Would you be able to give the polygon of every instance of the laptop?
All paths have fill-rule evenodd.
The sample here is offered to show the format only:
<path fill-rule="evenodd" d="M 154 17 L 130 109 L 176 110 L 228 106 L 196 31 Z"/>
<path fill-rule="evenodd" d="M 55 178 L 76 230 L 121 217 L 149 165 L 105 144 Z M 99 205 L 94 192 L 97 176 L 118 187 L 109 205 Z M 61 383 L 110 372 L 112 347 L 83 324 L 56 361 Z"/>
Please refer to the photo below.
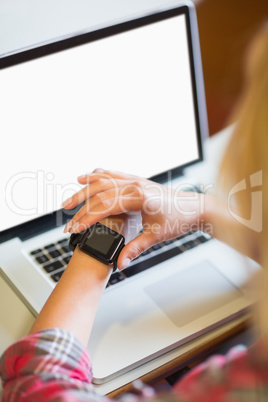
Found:
<path fill-rule="evenodd" d="M 2 144 L 0 185 L 1 195 L 0 271 L 2 276 L 33 313 L 37 315 L 60 278 L 71 256 L 68 246 L 68 235 L 63 233 L 64 225 L 76 211 L 69 212 L 61 209 L 61 203 L 81 188 L 75 178 L 98 167 L 131 173 L 174 186 L 181 185 L 184 169 L 203 160 L 203 142 L 207 135 L 207 123 L 201 61 L 196 17 L 193 3 L 180 2 L 171 6 L 81 33 L 5 55 L 0 60 L 0 99 Z M 245 258 L 209 236 L 193 229 L 186 236 L 156 245 L 139 257 L 124 271 L 113 273 L 101 301 L 88 347 L 93 364 L 95 384 L 103 384 L 183 344 L 244 313 L 252 306 L 245 284 L 249 274 L 256 268 L 248 263 L 245 271 Z"/>

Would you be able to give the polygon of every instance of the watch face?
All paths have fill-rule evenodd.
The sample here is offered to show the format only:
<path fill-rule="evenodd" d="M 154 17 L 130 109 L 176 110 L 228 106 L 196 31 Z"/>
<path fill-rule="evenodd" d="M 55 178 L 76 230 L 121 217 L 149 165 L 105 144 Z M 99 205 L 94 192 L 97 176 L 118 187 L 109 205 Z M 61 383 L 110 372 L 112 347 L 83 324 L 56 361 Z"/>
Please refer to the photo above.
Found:
<path fill-rule="evenodd" d="M 124 238 L 119 234 L 104 226 L 99 224 L 93 226 L 93 227 L 83 245 L 83 249 L 93 255 L 107 262 L 113 262 L 113 258 L 121 244 L 124 242 Z"/>
<path fill-rule="evenodd" d="M 105 233 L 103 233 L 101 237 L 98 235 L 91 235 L 89 239 L 89 243 L 90 247 L 97 250 L 101 253 L 105 255 L 108 253 L 115 240 L 113 236 L 109 234 Z"/>

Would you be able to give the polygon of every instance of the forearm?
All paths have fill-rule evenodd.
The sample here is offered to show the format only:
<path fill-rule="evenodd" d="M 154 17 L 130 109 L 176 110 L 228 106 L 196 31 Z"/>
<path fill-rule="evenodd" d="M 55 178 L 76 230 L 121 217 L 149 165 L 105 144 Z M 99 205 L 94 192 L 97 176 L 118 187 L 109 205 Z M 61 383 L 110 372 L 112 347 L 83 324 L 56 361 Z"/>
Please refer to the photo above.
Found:
<path fill-rule="evenodd" d="M 104 264 L 76 249 L 73 256 L 60 280 L 48 299 L 36 320 L 30 332 L 31 333 L 44 329 L 56 327 L 70 331 L 85 345 L 87 345 L 89 337 L 99 302 L 113 268 Z"/>

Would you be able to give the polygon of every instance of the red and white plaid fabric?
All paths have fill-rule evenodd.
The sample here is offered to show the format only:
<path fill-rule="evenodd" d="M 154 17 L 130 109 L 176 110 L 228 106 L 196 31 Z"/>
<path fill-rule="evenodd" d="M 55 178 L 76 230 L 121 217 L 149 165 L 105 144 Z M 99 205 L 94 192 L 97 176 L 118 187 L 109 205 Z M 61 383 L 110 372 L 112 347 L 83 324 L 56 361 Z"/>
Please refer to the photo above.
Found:
<path fill-rule="evenodd" d="M 9 347 L 0 359 L 0 373 L 3 384 L 2 402 L 47 401 L 63 402 L 86 401 L 108 401 L 105 397 L 101 396 L 96 393 L 92 384 L 92 370 L 89 356 L 87 351 L 77 339 L 69 332 L 55 328 L 48 330 L 42 331 L 26 337 Z M 172 395 L 160 397 L 155 395 L 152 389 L 145 387 L 140 387 L 140 392 L 136 392 L 135 395 L 127 395 L 120 400 L 132 401 L 148 399 L 167 400 L 172 399 L 183 402 L 268 402 L 268 360 L 267 349 L 260 342 L 248 351 L 242 346 L 231 349 L 226 356 L 217 355 L 210 358 L 204 363 L 198 366 L 183 378 L 180 382 L 175 385 Z"/>

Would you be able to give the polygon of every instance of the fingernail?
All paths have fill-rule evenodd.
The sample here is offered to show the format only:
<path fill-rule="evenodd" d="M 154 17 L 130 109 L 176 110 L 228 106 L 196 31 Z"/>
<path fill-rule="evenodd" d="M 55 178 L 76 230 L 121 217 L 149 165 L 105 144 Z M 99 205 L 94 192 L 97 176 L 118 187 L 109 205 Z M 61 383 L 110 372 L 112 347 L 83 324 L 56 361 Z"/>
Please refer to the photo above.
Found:
<path fill-rule="evenodd" d="M 75 222 L 72 218 L 66 225 L 64 229 L 64 233 L 67 233 L 70 229 L 75 223 Z"/>
<path fill-rule="evenodd" d="M 62 206 L 63 208 L 70 204 L 72 202 L 72 198 L 69 198 L 65 200 L 62 204 Z"/>
<path fill-rule="evenodd" d="M 83 175 L 81 175 L 76 178 L 78 179 L 82 179 L 87 177 L 87 175 L 85 174 Z"/>
<path fill-rule="evenodd" d="M 120 270 L 122 270 L 126 268 L 127 268 L 130 263 L 131 262 L 129 258 L 127 258 L 123 260 L 120 267 Z"/>
<path fill-rule="evenodd" d="M 67 233 L 69 228 L 69 223 L 67 223 L 64 229 L 64 233 Z"/>
<path fill-rule="evenodd" d="M 72 233 L 70 234 L 80 232 L 79 227 L 80 226 L 79 222 L 73 221 L 69 228 L 69 232 Z"/>

